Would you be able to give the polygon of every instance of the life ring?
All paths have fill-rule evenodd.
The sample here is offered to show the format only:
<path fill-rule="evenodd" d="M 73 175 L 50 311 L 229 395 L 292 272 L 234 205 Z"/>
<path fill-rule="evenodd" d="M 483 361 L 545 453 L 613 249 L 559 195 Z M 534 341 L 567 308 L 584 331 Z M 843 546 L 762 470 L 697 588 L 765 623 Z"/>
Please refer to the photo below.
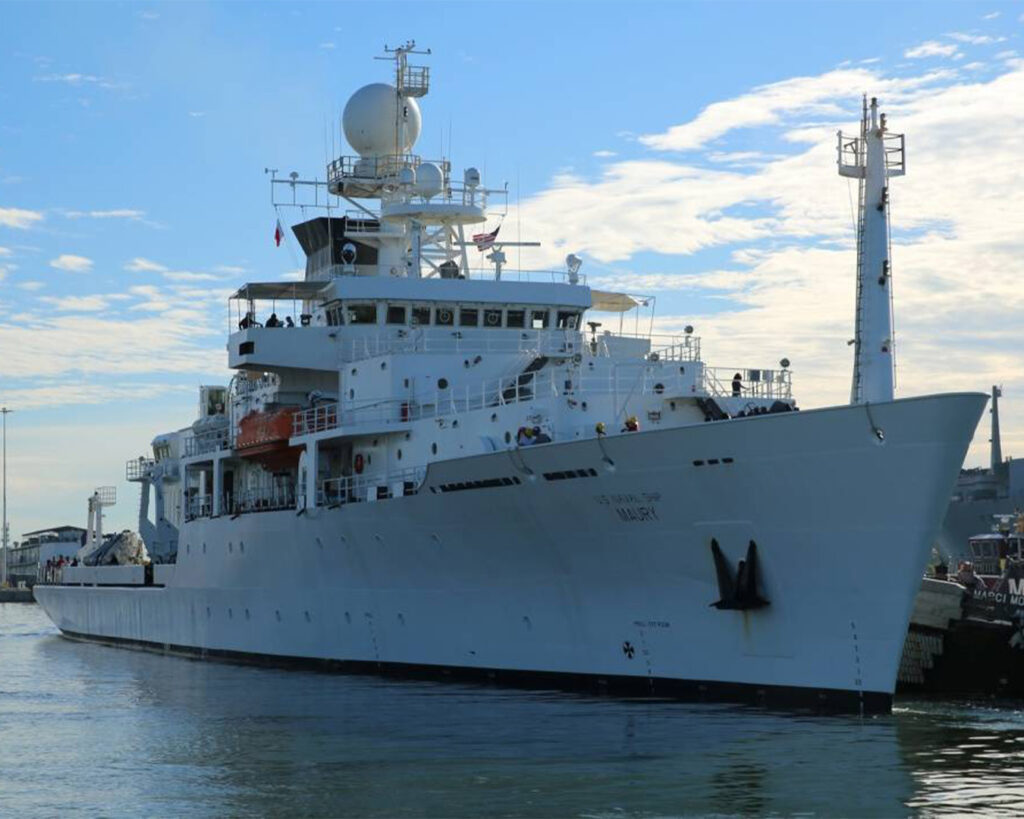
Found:
<path fill-rule="evenodd" d="M 499 312 L 495 311 L 486 311 L 486 323 L 493 326 L 500 323 L 501 316 Z"/>
<path fill-rule="evenodd" d="M 364 456 L 360 453 L 355 455 L 354 462 L 354 470 L 357 474 L 361 474 L 364 469 Z"/>
<path fill-rule="evenodd" d="M 444 309 L 438 311 L 437 318 L 439 324 L 445 325 L 450 323 L 452 319 L 451 311 Z"/>

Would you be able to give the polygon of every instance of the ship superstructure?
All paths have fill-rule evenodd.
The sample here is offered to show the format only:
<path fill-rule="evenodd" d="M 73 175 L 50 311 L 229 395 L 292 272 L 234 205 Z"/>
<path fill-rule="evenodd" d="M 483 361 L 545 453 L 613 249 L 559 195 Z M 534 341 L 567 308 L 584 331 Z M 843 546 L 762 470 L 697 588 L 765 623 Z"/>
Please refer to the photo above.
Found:
<path fill-rule="evenodd" d="M 855 394 L 856 405 L 795 412 L 788 360 L 767 368 L 708 367 L 692 331 L 670 338 L 622 331 L 621 316 L 651 300 L 590 289 L 572 253 L 563 272 L 525 274 L 507 269 L 499 225 L 488 223 L 488 198 L 500 197 L 473 167 L 456 174 L 449 158 L 430 161 L 412 153 L 422 124 L 418 101 L 429 91 L 429 71 L 408 61 L 417 52 L 412 42 L 392 51 L 395 84 L 371 84 L 354 93 L 342 116 L 343 133 L 357 154 L 330 162 L 325 182 L 275 178 L 271 188 L 298 204 L 325 204 L 325 212 L 292 228 L 307 258 L 303 280 L 247 283 L 231 297 L 230 385 L 202 387 L 197 421 L 154 440 L 153 455 L 128 462 L 128 477 L 143 486 L 139 529 L 158 565 L 112 567 L 65 569 L 62 584 L 38 589 L 37 597 L 66 635 L 193 653 L 534 680 L 666 693 L 871 710 L 888 708 L 917 581 L 984 397 L 964 394 L 892 401 L 873 386 Z M 885 555 L 886 577 L 864 578 L 862 566 Z M 854 157 L 873 181 L 875 155 L 867 149 Z M 879 312 L 858 309 L 859 339 Z M 485 249 L 490 266 L 479 271 L 470 259 Z"/>

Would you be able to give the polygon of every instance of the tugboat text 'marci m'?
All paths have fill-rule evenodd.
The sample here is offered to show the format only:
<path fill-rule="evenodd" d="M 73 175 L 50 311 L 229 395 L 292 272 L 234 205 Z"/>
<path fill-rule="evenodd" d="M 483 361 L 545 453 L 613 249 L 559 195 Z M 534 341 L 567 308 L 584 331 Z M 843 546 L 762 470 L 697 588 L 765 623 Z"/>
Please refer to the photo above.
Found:
<path fill-rule="evenodd" d="M 767 370 L 706 367 L 694 334 L 669 339 L 603 330 L 595 314 L 640 309 L 637 298 L 588 288 L 572 255 L 563 274 L 503 274 L 503 241 L 486 227 L 488 196 L 475 168 L 455 175 L 448 160 L 428 161 L 412 153 L 422 123 L 417 99 L 428 93 L 428 68 L 410 65 L 413 43 L 394 50 L 395 84 L 371 84 L 356 91 L 343 111 L 343 133 L 356 153 L 329 164 L 326 183 L 274 180 L 291 202 L 329 203 L 328 215 L 293 226 L 307 257 L 304 281 L 244 284 L 232 298 L 238 328 L 228 339 L 231 386 L 202 388 L 199 418 L 190 426 L 155 438 L 152 457 L 129 461 L 129 477 L 143 486 L 140 528 L 153 564 L 67 567 L 57 583 L 36 585 L 36 597 L 64 635 L 209 657 L 323 664 L 345 669 L 445 674 L 636 693 L 873 711 L 889 709 L 911 608 L 927 556 L 986 396 L 952 394 L 893 400 L 887 179 L 902 172 L 902 139 L 888 134 L 873 101 L 855 138 L 840 137 L 839 170 L 861 181 L 856 358 L 852 404 L 797 412 L 791 396 L 788 362 Z M 469 250 L 490 249 L 487 273 L 471 270 Z"/>

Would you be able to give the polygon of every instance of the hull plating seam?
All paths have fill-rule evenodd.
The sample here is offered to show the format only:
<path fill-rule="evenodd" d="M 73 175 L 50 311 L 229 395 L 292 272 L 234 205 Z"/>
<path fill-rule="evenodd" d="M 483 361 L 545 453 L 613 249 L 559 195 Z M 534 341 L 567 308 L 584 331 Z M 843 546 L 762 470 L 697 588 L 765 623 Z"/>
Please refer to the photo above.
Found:
<path fill-rule="evenodd" d="M 726 702 L 752 705 L 765 708 L 802 709 L 832 713 L 888 714 L 892 709 L 892 695 L 884 692 L 843 690 L 794 686 L 764 685 L 716 681 L 616 675 L 606 675 L 365 661 L 318 659 L 199 648 L 114 637 L 91 636 L 63 630 L 62 635 L 73 640 L 187 656 L 198 659 L 208 659 L 277 668 L 297 668 L 310 670 L 436 680 L 460 680 L 492 683 L 510 687 L 554 689 L 633 697 L 675 699 L 694 702 Z"/>

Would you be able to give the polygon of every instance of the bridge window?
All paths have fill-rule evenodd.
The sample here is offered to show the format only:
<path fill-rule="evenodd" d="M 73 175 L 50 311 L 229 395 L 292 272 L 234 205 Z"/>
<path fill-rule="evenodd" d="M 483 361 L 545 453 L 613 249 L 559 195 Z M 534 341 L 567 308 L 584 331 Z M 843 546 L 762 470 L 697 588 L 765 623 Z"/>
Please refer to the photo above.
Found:
<path fill-rule="evenodd" d="M 510 328 L 523 328 L 525 325 L 525 310 L 513 310 L 511 309 L 507 311 L 506 326 Z"/>
<path fill-rule="evenodd" d="M 336 306 L 325 309 L 325 313 L 326 321 L 328 326 L 341 326 L 344 322 L 344 311 L 339 307 Z"/>
<path fill-rule="evenodd" d="M 484 312 L 484 325 L 488 327 L 501 327 L 502 311 L 499 309 L 486 309 Z"/>
<path fill-rule="evenodd" d="M 533 310 L 531 313 L 531 329 L 543 329 L 548 327 L 548 312 L 545 310 Z"/>
<path fill-rule="evenodd" d="M 557 327 L 560 329 L 576 329 L 579 318 L 579 314 L 572 311 L 559 311 L 557 315 Z"/>
<path fill-rule="evenodd" d="M 399 305 L 390 305 L 387 307 L 386 322 L 389 324 L 406 324 L 406 307 Z"/>
<path fill-rule="evenodd" d="M 377 324 L 377 304 L 349 304 L 347 310 L 347 319 L 349 324 Z"/>
<path fill-rule="evenodd" d="M 415 306 L 410 309 L 412 314 L 411 321 L 412 325 L 417 326 L 425 326 L 431 324 L 431 314 L 430 307 L 424 306 Z"/>
<path fill-rule="evenodd" d="M 447 306 L 439 306 L 436 311 L 436 317 L 435 324 L 442 326 L 452 326 L 454 323 L 454 308 Z"/>
<path fill-rule="evenodd" d="M 479 322 L 479 311 L 476 309 L 462 309 L 460 312 L 460 326 L 478 326 Z"/>

